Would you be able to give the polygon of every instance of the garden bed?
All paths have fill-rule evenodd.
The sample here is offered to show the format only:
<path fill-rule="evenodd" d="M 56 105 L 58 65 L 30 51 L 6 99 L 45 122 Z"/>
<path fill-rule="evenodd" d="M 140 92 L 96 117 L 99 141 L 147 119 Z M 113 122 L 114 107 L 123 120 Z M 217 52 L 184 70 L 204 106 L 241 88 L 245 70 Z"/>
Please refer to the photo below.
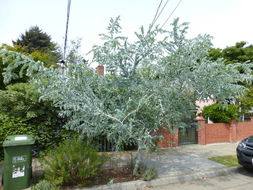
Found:
<path fill-rule="evenodd" d="M 127 168 L 116 168 L 112 169 L 104 169 L 101 174 L 93 178 L 91 178 L 89 179 L 89 183 L 83 187 L 92 187 L 98 185 L 102 185 L 119 183 L 131 181 L 138 180 L 139 178 L 133 175 L 131 170 Z M 76 186 L 77 187 L 72 187 L 68 186 L 69 187 L 65 187 L 62 189 L 79 188 Z"/>
<path fill-rule="evenodd" d="M 91 178 L 89 178 L 86 185 L 81 186 L 66 186 L 58 188 L 60 189 L 65 189 L 65 190 L 78 188 L 83 187 L 91 187 L 95 186 L 100 185 L 112 184 L 125 182 L 138 180 L 139 179 L 138 177 L 133 175 L 132 172 L 132 170 L 128 168 L 114 168 L 112 169 L 103 169 L 103 170 L 98 176 Z M 32 182 L 34 184 L 38 183 L 41 178 L 42 180 L 43 172 L 42 170 L 39 171 L 35 172 L 33 178 Z"/>

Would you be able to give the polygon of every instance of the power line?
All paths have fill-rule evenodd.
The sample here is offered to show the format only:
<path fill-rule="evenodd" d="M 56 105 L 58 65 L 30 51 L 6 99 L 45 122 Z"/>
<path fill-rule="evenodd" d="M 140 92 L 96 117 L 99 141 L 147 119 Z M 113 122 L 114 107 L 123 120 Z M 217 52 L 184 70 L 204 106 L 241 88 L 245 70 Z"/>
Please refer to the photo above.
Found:
<path fill-rule="evenodd" d="M 161 0 L 161 1 L 156 12 L 156 14 L 152 23 L 150 29 L 154 26 L 156 22 L 164 10 L 167 5 L 169 1 L 169 0 L 166 1 L 166 2 L 159 13 L 158 12 L 162 3 L 163 0 Z"/>
<path fill-rule="evenodd" d="M 151 23 L 151 27 L 154 25 L 157 15 L 159 11 L 161 5 L 163 1 L 164 0 L 161 0 L 157 9 L 154 17 L 152 22 Z"/>
<path fill-rule="evenodd" d="M 161 28 L 165 27 L 164 26 L 168 21 L 173 14 L 176 10 L 182 1 L 183 0 L 180 0 L 172 12 L 169 16 L 164 23 Z"/>
<path fill-rule="evenodd" d="M 160 12 L 157 17 L 155 21 L 156 22 L 164 10 L 164 9 L 167 5 L 169 1 L 170 0 L 167 0 Z"/>

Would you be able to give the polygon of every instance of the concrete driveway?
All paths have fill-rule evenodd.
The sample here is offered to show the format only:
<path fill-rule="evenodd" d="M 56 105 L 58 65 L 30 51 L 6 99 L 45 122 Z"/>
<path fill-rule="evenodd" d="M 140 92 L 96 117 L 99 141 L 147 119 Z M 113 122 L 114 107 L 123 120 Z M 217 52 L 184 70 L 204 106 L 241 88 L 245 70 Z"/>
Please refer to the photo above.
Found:
<path fill-rule="evenodd" d="M 145 154 L 145 162 L 147 165 L 156 167 L 158 171 L 159 176 L 170 175 L 176 175 L 189 174 L 195 172 L 199 172 L 211 170 L 214 170 L 218 168 L 224 168 L 224 165 L 219 164 L 215 162 L 208 160 L 208 158 L 218 156 L 228 155 L 232 155 L 236 154 L 235 150 L 236 150 L 237 143 L 220 143 L 222 144 L 200 145 L 186 145 L 173 148 L 160 149 L 157 153 L 151 154 Z"/>

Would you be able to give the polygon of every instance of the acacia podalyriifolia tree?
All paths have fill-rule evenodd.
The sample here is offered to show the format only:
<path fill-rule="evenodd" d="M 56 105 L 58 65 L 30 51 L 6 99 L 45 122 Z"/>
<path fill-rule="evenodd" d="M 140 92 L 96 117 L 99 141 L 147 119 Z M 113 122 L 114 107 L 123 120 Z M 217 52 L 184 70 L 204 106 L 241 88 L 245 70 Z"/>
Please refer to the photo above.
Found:
<path fill-rule="evenodd" d="M 200 35 L 192 39 L 187 39 L 185 36 L 188 26 L 187 24 L 178 24 L 178 19 L 174 19 L 172 31 L 162 30 L 159 26 L 151 27 L 145 32 L 144 27 L 140 27 L 140 32 L 136 33 L 137 40 L 131 43 L 127 37 L 120 36 L 119 17 L 110 20 L 107 34 L 100 34 L 105 43 L 92 47 L 93 61 L 106 67 L 107 72 L 106 76 L 100 76 L 91 68 L 85 64 L 69 64 L 67 70 L 64 75 L 59 69 L 44 67 L 41 62 L 36 62 L 29 58 L 17 53 L 5 50 L 0 51 L 1 55 L 6 55 L 6 60 L 15 58 L 13 62 L 9 64 L 4 74 L 6 83 L 14 77 L 12 71 L 16 66 L 22 66 L 24 73 L 30 77 L 39 86 L 38 90 L 42 93 L 42 99 L 49 99 L 53 101 L 55 106 L 60 108 L 60 115 L 70 118 L 65 126 L 91 138 L 101 135 L 105 135 L 109 141 L 113 142 L 118 150 L 124 144 L 137 143 L 138 147 L 135 168 L 136 173 L 141 159 L 141 149 L 152 147 L 159 136 L 157 132 L 162 125 L 170 131 L 189 126 L 184 121 L 192 117 L 191 109 L 195 109 L 195 100 L 201 100 L 214 99 L 221 102 L 240 96 L 246 88 L 238 84 L 239 81 L 248 82 L 252 80 L 251 70 L 252 64 L 237 64 L 225 65 L 221 59 L 213 62 L 206 59 L 212 38 L 208 35 Z M 240 73 L 236 67 L 244 68 L 244 72 Z"/>

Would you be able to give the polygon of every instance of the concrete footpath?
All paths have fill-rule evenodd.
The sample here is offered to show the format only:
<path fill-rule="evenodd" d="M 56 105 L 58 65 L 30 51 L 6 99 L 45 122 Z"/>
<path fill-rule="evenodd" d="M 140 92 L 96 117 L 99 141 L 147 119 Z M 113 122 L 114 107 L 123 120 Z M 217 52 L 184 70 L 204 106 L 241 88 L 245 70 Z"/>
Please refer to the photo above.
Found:
<path fill-rule="evenodd" d="M 202 178 L 197 180 L 193 180 L 182 183 L 176 183 L 167 185 L 151 187 L 150 186 L 149 190 L 201 190 L 251 190 L 253 189 L 253 172 L 245 170 L 243 167 L 238 167 L 237 171 L 228 175 L 218 176 L 214 177 Z"/>
<path fill-rule="evenodd" d="M 208 158 L 217 156 L 230 155 L 235 155 L 237 143 L 219 143 L 221 144 L 201 145 L 188 145 L 172 148 L 162 149 L 158 152 L 152 154 L 144 153 L 144 160 L 147 165 L 156 167 L 158 174 L 158 178 L 154 180 L 146 182 L 140 180 L 129 182 L 107 185 L 100 186 L 89 188 L 78 188 L 74 190 L 137 190 L 157 187 L 166 185 L 170 184 L 181 183 L 189 181 L 193 181 L 199 179 L 204 179 L 208 177 L 223 176 L 233 173 L 237 172 L 239 168 L 230 168 L 218 163 L 208 160 Z"/>

